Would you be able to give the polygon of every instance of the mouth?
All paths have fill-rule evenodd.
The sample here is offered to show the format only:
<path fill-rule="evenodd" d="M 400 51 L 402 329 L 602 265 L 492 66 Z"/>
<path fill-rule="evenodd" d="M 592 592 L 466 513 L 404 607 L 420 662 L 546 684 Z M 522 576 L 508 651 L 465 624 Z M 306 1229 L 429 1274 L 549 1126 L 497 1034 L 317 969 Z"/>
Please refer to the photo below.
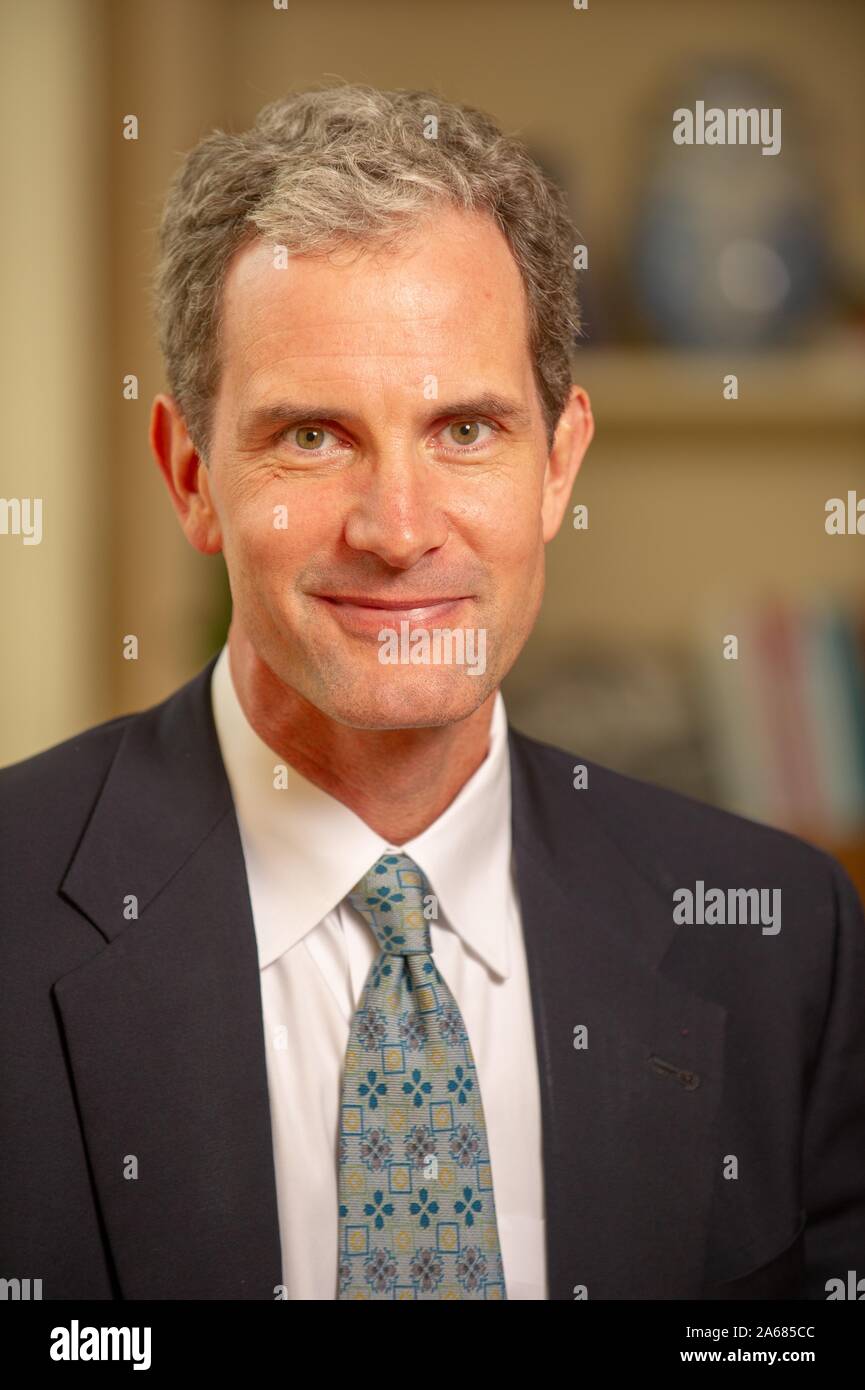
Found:
<path fill-rule="evenodd" d="M 355 596 L 314 594 L 313 599 L 326 607 L 336 621 L 349 630 L 360 634 L 377 636 L 381 628 L 392 628 L 405 621 L 416 627 L 430 627 L 452 622 L 462 606 L 470 601 L 470 596 L 419 596 L 402 599 L 381 599 L 371 596 Z"/>

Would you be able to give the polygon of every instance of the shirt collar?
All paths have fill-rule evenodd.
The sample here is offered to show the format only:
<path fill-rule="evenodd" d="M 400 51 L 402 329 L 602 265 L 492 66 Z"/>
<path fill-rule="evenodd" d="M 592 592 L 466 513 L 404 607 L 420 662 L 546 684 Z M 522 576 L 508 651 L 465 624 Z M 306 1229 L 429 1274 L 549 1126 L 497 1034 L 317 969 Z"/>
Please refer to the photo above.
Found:
<path fill-rule="evenodd" d="M 339 903 L 381 854 L 397 848 L 410 855 L 425 873 L 438 900 L 440 917 L 498 976 L 507 977 L 510 967 L 507 939 L 511 861 L 511 804 L 506 712 L 501 692 L 497 692 L 491 722 L 490 745 L 486 758 L 435 822 L 403 846 L 392 846 L 344 804 L 306 779 L 263 742 L 246 718 L 235 690 L 225 645 L 213 668 L 211 695 L 217 736 L 234 802 L 249 877 L 265 890 L 256 896 L 254 917 L 260 969 L 265 968 L 309 932 Z M 274 786 L 277 768 L 282 778 Z"/>

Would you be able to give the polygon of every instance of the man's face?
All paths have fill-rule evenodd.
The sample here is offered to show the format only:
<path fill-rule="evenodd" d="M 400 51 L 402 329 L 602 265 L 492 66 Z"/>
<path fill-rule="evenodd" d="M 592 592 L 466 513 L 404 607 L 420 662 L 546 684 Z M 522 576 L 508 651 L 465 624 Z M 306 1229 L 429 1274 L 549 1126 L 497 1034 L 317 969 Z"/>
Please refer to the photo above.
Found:
<path fill-rule="evenodd" d="M 206 489 L 210 495 L 231 584 L 234 620 L 271 672 L 330 718 L 353 727 L 382 729 L 441 725 L 467 717 L 493 692 L 513 663 L 533 625 L 543 593 L 544 543 L 558 528 L 571 485 L 550 485 L 546 433 L 529 352 L 526 299 L 519 273 L 502 233 L 486 218 L 439 210 L 396 251 L 353 249 L 327 257 L 297 256 L 278 269 L 272 244 L 256 241 L 235 253 L 224 287 L 220 385 L 215 403 Z"/>

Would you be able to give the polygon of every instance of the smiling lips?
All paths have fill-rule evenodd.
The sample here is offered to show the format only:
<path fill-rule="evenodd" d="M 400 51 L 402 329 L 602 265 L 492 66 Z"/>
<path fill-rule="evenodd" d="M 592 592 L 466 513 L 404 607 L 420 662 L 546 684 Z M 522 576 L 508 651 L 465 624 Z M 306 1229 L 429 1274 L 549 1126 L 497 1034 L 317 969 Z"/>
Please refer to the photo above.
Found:
<path fill-rule="evenodd" d="M 354 596 L 319 594 L 312 596 L 326 605 L 340 624 L 355 632 L 377 636 L 382 627 L 392 626 L 402 621 L 410 621 L 413 627 L 427 627 L 450 619 L 461 604 L 467 601 L 469 596 L 421 596 L 405 599 L 383 599 L 362 595 Z"/>

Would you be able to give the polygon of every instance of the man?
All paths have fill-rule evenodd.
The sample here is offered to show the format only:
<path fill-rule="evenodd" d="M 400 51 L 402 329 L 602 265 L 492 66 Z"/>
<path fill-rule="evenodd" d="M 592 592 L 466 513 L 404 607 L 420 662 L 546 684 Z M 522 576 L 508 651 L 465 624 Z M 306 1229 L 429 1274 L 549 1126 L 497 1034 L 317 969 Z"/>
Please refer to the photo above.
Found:
<path fill-rule="evenodd" d="M 865 935 L 852 885 L 833 859 L 789 836 L 607 771 L 514 732 L 498 689 L 525 642 L 541 604 L 545 544 L 556 535 L 593 428 L 587 393 L 571 384 L 568 355 L 577 325 L 565 201 L 519 146 L 481 114 L 425 94 L 338 87 L 270 104 L 249 133 L 210 135 L 186 158 L 164 211 L 157 299 L 171 391 L 154 401 L 150 443 L 187 538 L 200 552 L 225 554 L 234 605 L 227 649 L 160 707 L 107 723 L 2 773 L 5 983 L 3 1275 L 42 1278 L 45 1298 L 630 1299 L 826 1297 L 826 1283 L 865 1263 Z"/>

